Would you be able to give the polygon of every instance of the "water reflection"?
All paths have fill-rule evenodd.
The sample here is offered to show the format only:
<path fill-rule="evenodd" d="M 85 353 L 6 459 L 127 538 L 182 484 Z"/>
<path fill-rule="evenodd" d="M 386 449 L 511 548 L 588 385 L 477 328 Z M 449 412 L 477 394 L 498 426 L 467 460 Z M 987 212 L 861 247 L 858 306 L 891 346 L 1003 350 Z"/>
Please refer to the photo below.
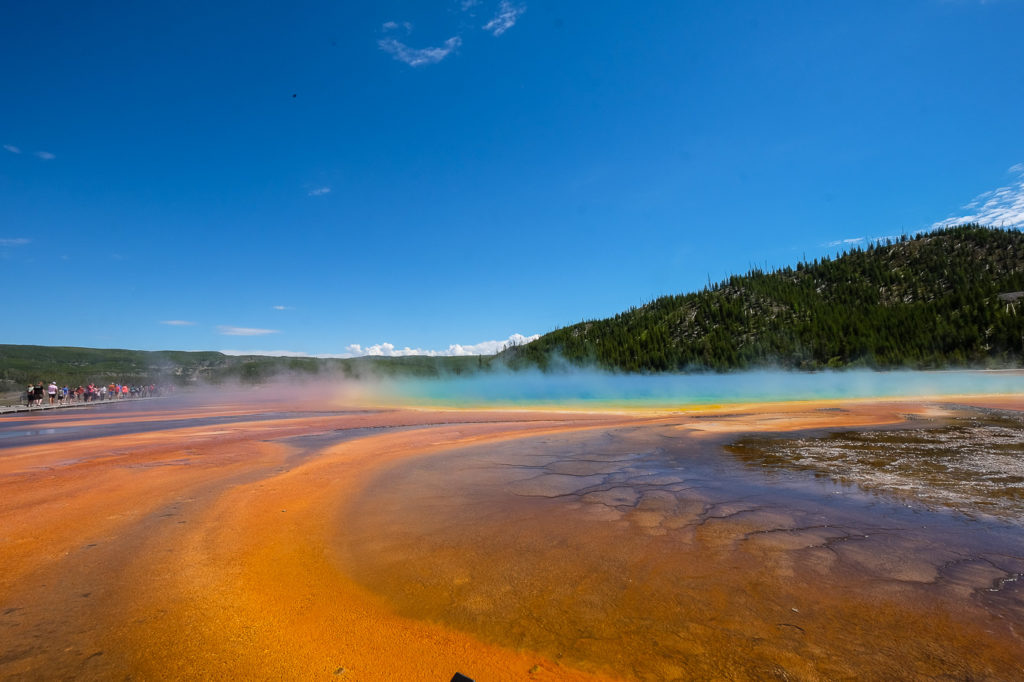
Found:
<path fill-rule="evenodd" d="M 1015 526 L 939 512 L 862 493 L 859 488 L 783 467 L 751 467 L 723 452 L 722 444 L 667 426 L 526 439 L 470 448 L 408 462 L 381 475 L 354 503 L 342 521 L 348 571 L 408 616 L 444 622 L 504 645 L 534 649 L 584 668 L 640 679 L 727 677 L 749 678 L 886 676 L 913 677 L 947 674 L 1013 677 L 1024 649 L 1016 633 L 1024 624 L 1019 576 L 1024 572 L 1024 531 Z"/>

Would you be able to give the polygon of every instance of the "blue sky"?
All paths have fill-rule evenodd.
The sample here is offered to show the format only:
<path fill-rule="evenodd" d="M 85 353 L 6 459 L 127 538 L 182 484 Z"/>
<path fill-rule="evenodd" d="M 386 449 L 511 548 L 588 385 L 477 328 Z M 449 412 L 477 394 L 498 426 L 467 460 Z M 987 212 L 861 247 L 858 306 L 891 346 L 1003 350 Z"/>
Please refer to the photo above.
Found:
<path fill-rule="evenodd" d="M 605 317 L 663 294 L 687 292 L 751 266 L 782 267 L 876 237 L 909 233 L 965 218 L 1024 225 L 1024 2 L 1013 0 L 792 1 L 620 3 L 465 0 L 352 2 L 81 3 L 36 1 L 5 7 L 0 36 L 0 260 L 8 287 L 0 305 L 4 343 L 185 350 L 280 351 L 311 355 L 412 352 L 482 352 L 515 334 L 534 335 L 586 318 Z"/>

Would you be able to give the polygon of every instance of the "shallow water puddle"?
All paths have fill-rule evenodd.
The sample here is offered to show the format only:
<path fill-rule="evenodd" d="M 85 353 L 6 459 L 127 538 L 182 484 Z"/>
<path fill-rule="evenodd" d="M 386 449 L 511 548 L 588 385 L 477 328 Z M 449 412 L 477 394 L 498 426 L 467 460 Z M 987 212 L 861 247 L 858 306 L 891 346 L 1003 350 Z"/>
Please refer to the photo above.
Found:
<path fill-rule="evenodd" d="M 536 650 L 584 669 L 640 679 L 705 678 L 921 677 L 934 675 L 1014 677 L 1022 673 L 1024 618 L 1024 529 L 986 517 L 971 518 L 883 496 L 785 465 L 756 466 L 723 450 L 724 441 L 697 438 L 669 425 L 521 439 L 406 462 L 382 474 L 355 500 L 341 521 L 348 571 L 407 616 L 443 622 L 503 645 Z M 886 433 L 886 447 L 915 446 L 920 434 L 906 431 Z"/>

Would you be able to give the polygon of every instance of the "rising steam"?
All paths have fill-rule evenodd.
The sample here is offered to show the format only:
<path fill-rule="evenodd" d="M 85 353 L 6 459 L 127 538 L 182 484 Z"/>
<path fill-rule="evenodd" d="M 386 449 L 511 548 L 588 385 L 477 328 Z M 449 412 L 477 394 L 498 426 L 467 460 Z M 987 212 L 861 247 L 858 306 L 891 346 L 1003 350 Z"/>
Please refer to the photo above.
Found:
<path fill-rule="evenodd" d="M 339 399 L 377 405 L 440 407 L 527 407 L 532 406 L 578 408 L 622 407 L 669 408 L 729 403 L 882 398 L 917 398 L 943 396 L 1024 394 L 1024 373 L 1016 371 L 906 371 L 880 372 L 865 370 L 812 373 L 768 371 L 722 374 L 680 374 L 648 375 L 618 374 L 584 370 L 559 374 L 547 374 L 536 371 L 482 373 L 468 376 L 433 379 L 390 379 L 375 381 L 345 382 L 337 390 Z"/>

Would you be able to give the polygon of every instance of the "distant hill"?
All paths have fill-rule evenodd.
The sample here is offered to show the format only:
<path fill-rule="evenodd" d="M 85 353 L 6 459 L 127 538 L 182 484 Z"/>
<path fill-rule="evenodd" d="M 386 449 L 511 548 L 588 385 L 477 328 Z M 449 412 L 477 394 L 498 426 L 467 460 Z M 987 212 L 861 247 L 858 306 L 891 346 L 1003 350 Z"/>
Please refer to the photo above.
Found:
<path fill-rule="evenodd" d="M 334 359 L 227 355 L 217 352 L 151 351 L 22 345 L 0 345 L 0 392 L 14 397 L 30 383 L 55 381 L 73 386 L 95 383 L 158 384 L 184 386 L 202 383 L 220 384 L 226 382 L 259 383 L 273 377 L 286 375 L 364 377 L 416 376 L 427 377 L 472 372 L 489 366 L 492 358 L 474 357 L 366 357 L 347 359 Z"/>
<path fill-rule="evenodd" d="M 502 359 L 513 366 L 547 366 L 561 362 L 635 372 L 738 369 L 769 366 L 810 370 L 857 366 L 877 368 L 928 368 L 982 366 L 1019 366 L 1024 356 L 1024 297 L 1017 301 L 1014 292 L 1024 291 L 1024 235 L 1019 231 L 965 225 L 856 249 L 834 259 L 826 258 L 766 273 L 756 269 L 695 293 L 663 297 L 610 318 L 586 321 L 554 331 L 527 345 L 503 351 Z"/>

